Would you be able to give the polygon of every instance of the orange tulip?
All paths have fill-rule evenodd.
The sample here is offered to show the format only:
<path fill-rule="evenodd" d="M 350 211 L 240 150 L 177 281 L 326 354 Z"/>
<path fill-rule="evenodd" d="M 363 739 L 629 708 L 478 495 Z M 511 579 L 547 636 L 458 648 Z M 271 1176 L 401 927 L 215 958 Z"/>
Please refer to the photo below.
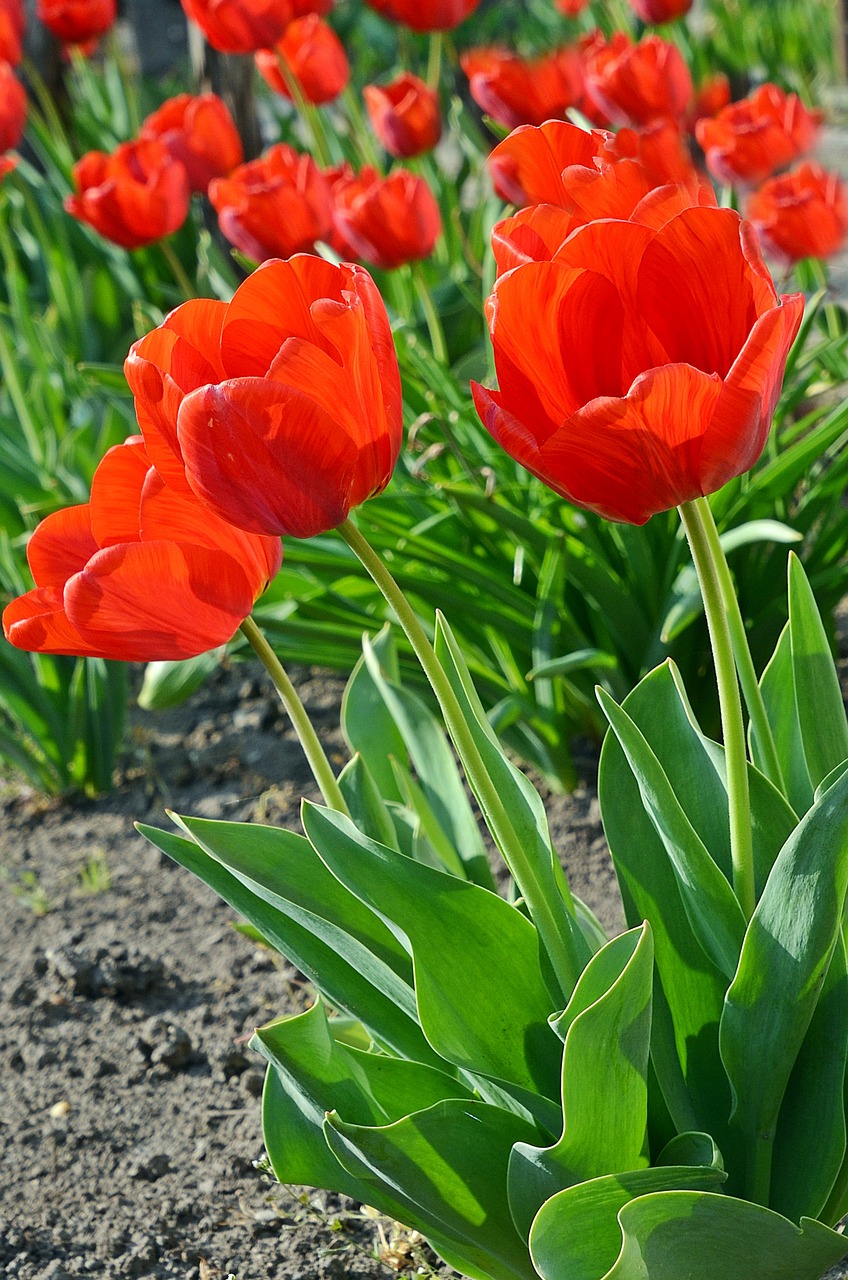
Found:
<path fill-rule="evenodd" d="M 253 53 L 258 49 L 272 47 L 281 36 L 293 16 L 292 7 L 284 0 L 180 0 L 186 15 L 200 28 L 209 44 L 219 52 L 240 54 Z"/>
<path fill-rule="evenodd" d="M 130 661 L 175 660 L 191 657 L 227 642 L 280 568 L 283 553 L 279 539 L 248 534 L 225 523 L 192 496 L 168 490 L 151 464 L 140 437 L 135 437 L 109 451 L 95 470 L 90 503 L 63 509 L 40 522 L 26 549 L 36 588 L 13 601 L 2 614 L 6 637 L 15 647 L 38 652 L 101 657 Z"/>
<path fill-rule="evenodd" d="M 16 67 L 22 59 L 23 43 L 26 25 L 26 16 L 24 0 L 0 0 L 0 61 L 7 62 Z"/>
<path fill-rule="evenodd" d="M 381 144 L 390 155 L 400 158 L 409 158 L 431 150 L 437 143 L 441 135 L 441 121 L 438 95 L 419 78 L 409 72 L 403 72 L 386 86 L 366 85 L 363 90 L 365 104 L 372 127 Z"/>
<path fill-rule="evenodd" d="M 10 64 L 6 62 L 0 62 L 0 152 L 6 151 L 17 146 L 23 134 L 26 122 L 27 110 L 27 96 L 24 88 Z"/>
<path fill-rule="evenodd" d="M 101 35 L 112 27 L 117 17 L 116 0 L 39 0 L 37 10 L 38 19 L 60 40 L 69 44 L 83 44 Z"/>
<path fill-rule="evenodd" d="M 589 0 L 556 0 L 556 7 L 560 12 L 569 17 L 577 17 L 586 7 Z"/>
<path fill-rule="evenodd" d="M 753 222 L 765 251 L 787 264 L 809 257 L 825 259 L 841 250 L 848 234 L 848 191 L 839 177 L 816 164 L 806 162 L 789 172 L 769 180 L 747 200 L 746 216 Z"/>
<path fill-rule="evenodd" d="M 228 177 L 213 180 L 208 191 L 210 201 L 217 212 L 221 231 L 232 244 L 252 260 L 259 262 L 311 249 L 317 240 L 327 239 L 332 225 L 332 204 L 329 184 L 310 156 L 296 152 L 293 148 L 281 143 L 271 147 L 258 159 L 237 167 Z"/>
<path fill-rule="evenodd" d="M 190 203 L 189 181 L 184 166 L 174 161 L 165 144 L 154 138 L 120 144 L 114 153 L 88 152 L 72 168 L 77 193 L 65 199 L 65 208 L 74 217 L 89 224 L 104 237 L 128 249 L 134 249 L 154 242 L 176 231 L 186 219 Z"/>
<path fill-rule="evenodd" d="M 419 32 L 427 32 L 452 29 L 465 21 L 478 6 L 481 0 L 366 0 L 370 7 L 386 18 Z"/>
<path fill-rule="evenodd" d="M 723 73 L 716 73 L 706 77 L 699 86 L 687 118 L 687 126 L 692 132 L 698 120 L 715 116 L 731 102 L 731 87 L 727 75 Z"/>
<path fill-rule="evenodd" d="M 721 183 L 755 186 L 788 165 L 811 149 L 815 142 L 822 117 L 820 112 L 807 110 L 796 94 L 786 94 L 776 85 L 765 83 L 744 99 L 727 106 L 711 119 L 701 119 L 696 123 L 695 132 L 710 171 Z"/>
<path fill-rule="evenodd" d="M 292 21 L 273 49 L 261 49 L 254 54 L 256 66 L 263 78 L 273 91 L 290 100 L 292 96 L 280 66 L 281 61 L 307 101 L 315 105 L 322 105 L 335 99 L 346 87 L 350 78 L 350 65 L 342 43 L 331 27 L 314 13 Z"/>
<path fill-rule="evenodd" d="M 539 58 L 528 60 L 506 50 L 490 48 L 469 50 L 460 57 L 461 66 L 469 81 L 469 91 L 480 108 L 499 123 L 511 129 L 522 124 L 539 125 L 551 118 L 561 116 L 580 99 L 583 89 L 582 57 L 576 48 L 567 46 Z"/>
<path fill-rule="evenodd" d="M 142 123 L 139 136 L 143 138 L 158 138 L 164 143 L 173 158 L 185 167 L 192 191 L 205 193 L 211 180 L 228 174 L 243 161 L 243 149 L 241 139 L 230 112 L 222 99 L 212 92 L 198 96 L 182 94 L 167 100 Z"/>
<path fill-rule="evenodd" d="M 656 25 L 672 21 L 684 15 L 691 9 L 693 0 L 630 0 L 631 6 L 638 18 L 645 23 Z"/>
<path fill-rule="evenodd" d="M 231 302 L 190 301 L 173 312 L 160 327 L 132 346 L 125 369 L 148 450 L 168 484 L 176 489 L 189 487 L 224 519 L 250 532 L 308 537 L 335 528 L 354 507 L 387 486 L 403 439 L 400 377 L 388 317 L 372 279 L 365 269 L 305 255 L 264 264 L 237 289 Z"/>
<path fill-rule="evenodd" d="M 589 99 L 616 124 L 647 125 L 659 119 L 680 119 L 684 117 L 693 95 L 693 85 L 690 73 L 677 47 L 655 35 L 647 36 L 635 45 L 624 32 L 616 32 L 608 43 L 599 44 L 587 55 L 585 67 L 586 91 Z"/>
<path fill-rule="evenodd" d="M 779 299 L 758 250 L 753 229 L 732 210 L 690 206 L 654 227 L 631 221 L 596 221 L 576 230 L 548 261 L 531 261 L 499 277 L 487 307 L 500 390 L 473 386 L 476 408 L 487 429 L 512 456 L 567 500 L 612 520 L 642 525 L 654 514 L 713 491 L 752 466 L 764 447 L 788 352 L 803 317 L 802 295 Z"/>
<path fill-rule="evenodd" d="M 386 178 L 380 178 L 371 166 L 363 166 L 358 175 L 340 176 L 332 188 L 334 204 L 333 217 L 336 230 L 342 241 L 353 250 L 353 256 L 376 268 L 390 269 L 429 256 L 443 228 L 438 204 L 425 179 L 404 169 L 397 169 Z"/>

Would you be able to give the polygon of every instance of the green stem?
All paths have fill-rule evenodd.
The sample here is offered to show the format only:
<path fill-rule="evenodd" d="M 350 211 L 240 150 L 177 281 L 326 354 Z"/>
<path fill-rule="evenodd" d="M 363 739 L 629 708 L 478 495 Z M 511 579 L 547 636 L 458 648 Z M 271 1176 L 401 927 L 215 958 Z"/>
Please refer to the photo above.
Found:
<path fill-rule="evenodd" d="M 172 245 L 166 238 L 158 242 L 172 276 L 179 289 L 187 300 L 196 298 L 197 292 L 190 279 Z"/>
<path fill-rule="evenodd" d="M 330 167 L 332 163 L 329 146 L 316 108 L 308 102 L 303 93 L 299 81 L 291 72 L 285 60 L 279 51 L 275 49 L 275 55 L 279 71 L 299 115 L 308 130 L 314 157 L 322 168 Z"/>
<path fill-rule="evenodd" d="M 455 693 L 430 641 L 404 593 L 363 535 L 348 518 L 338 526 L 337 531 L 357 556 L 394 611 L 437 697 L 450 735 L 464 764 L 469 782 L 485 814 L 495 840 L 526 904 L 565 996 L 569 996 L 579 976 L 565 943 L 567 926 L 559 921 L 535 868 L 528 857 L 495 785 L 489 775 Z M 564 896 L 559 903 L 565 911 L 568 907 Z"/>
<path fill-rule="evenodd" d="M 691 551 L 701 590 L 715 665 L 725 749 L 733 887 L 746 918 L 751 919 L 756 902 L 753 862 L 752 835 L 744 722 L 730 630 L 716 566 L 702 509 L 698 500 L 680 505 L 679 511 Z"/>
<path fill-rule="evenodd" d="M 245 619 L 240 628 L 269 675 L 289 716 L 322 796 L 329 807 L 349 817 L 349 810 L 311 721 L 288 675 L 262 632 L 250 615 Z"/>
<path fill-rule="evenodd" d="M 724 608 L 729 628 L 737 672 L 753 729 L 761 752 L 763 772 L 780 791 L 785 794 L 785 783 L 771 727 L 750 650 L 737 596 L 710 505 L 706 498 L 701 498 L 694 501 L 702 516 L 702 520 L 719 583 Z"/>
<path fill-rule="evenodd" d="M 423 311 L 429 334 L 433 353 L 441 365 L 449 366 L 449 360 L 444 330 L 430 291 L 426 281 L 420 261 L 408 263 L 411 277 Z"/>
<path fill-rule="evenodd" d="M 382 176 L 384 169 L 373 140 L 373 135 L 360 106 L 357 94 L 349 83 L 343 93 L 343 100 L 348 117 L 352 135 L 356 142 L 358 150 L 363 161 L 375 169 L 378 175 Z"/>
<path fill-rule="evenodd" d="M 430 33 L 426 81 L 428 87 L 435 92 L 439 90 L 441 74 L 442 58 L 444 43 L 444 33 L 440 31 L 434 31 Z"/>

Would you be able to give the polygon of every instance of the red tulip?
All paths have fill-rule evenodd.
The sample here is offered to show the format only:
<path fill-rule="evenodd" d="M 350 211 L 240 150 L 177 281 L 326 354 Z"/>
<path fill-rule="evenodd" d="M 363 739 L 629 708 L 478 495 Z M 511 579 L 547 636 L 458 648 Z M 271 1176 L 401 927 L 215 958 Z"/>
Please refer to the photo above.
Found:
<path fill-rule="evenodd" d="M 287 69 L 288 74 L 298 85 L 305 100 L 317 106 L 332 101 L 344 90 L 350 80 L 350 65 L 342 43 L 331 27 L 314 13 L 291 22 L 273 49 L 261 49 L 254 55 L 257 68 L 272 90 L 288 99 L 292 96 L 280 66 L 280 59 Z"/>
<path fill-rule="evenodd" d="M 488 157 L 487 164 L 496 193 L 503 199 L 518 206 L 543 203 L 560 205 L 567 201 L 563 184 L 563 171 L 576 167 L 594 169 L 595 161 L 613 135 L 598 131 L 588 132 L 568 122 L 551 120 L 539 126 L 520 126 L 494 148 Z"/>
<path fill-rule="evenodd" d="M 691 9 L 693 0 L 630 0 L 631 6 L 638 18 L 646 23 L 655 25 L 670 22 L 684 15 Z"/>
<path fill-rule="evenodd" d="M 494 49 L 473 49 L 461 56 L 461 66 L 469 81 L 470 93 L 479 107 L 499 123 L 511 129 L 522 124 L 540 124 L 551 118 L 564 115 L 567 109 L 579 102 L 583 89 L 583 74 L 580 54 L 576 47 L 565 47 L 536 59 L 528 60 L 506 50 Z"/>
<path fill-rule="evenodd" d="M 151 464 L 140 437 L 135 437 L 109 451 L 95 470 L 90 503 L 63 509 L 40 522 L 26 549 L 36 588 L 13 601 L 2 614 L 6 638 L 18 648 L 40 652 L 110 658 L 128 661 L 179 660 L 226 644 L 279 569 L 283 553 L 279 539 L 248 534 L 229 525 L 191 496 L 168 490 Z"/>
<path fill-rule="evenodd" d="M 24 88 L 8 62 L 0 62 L 0 152 L 6 151 L 17 146 L 24 132 L 27 112 L 27 96 Z"/>
<path fill-rule="evenodd" d="M 0 0 L 0 61 L 7 62 L 16 67 L 22 59 L 23 43 L 26 25 L 26 16 L 24 0 Z"/>
<path fill-rule="evenodd" d="M 364 166 L 357 175 L 337 180 L 333 188 L 334 209 L 333 216 L 335 226 L 343 241 L 354 250 L 354 256 L 375 267 L 390 269 L 429 256 L 442 230 L 442 221 L 438 203 L 424 178 L 399 168 L 386 178 L 380 178 L 372 167 Z"/>
<path fill-rule="evenodd" d="M 473 386 L 477 411 L 490 433 L 517 460 L 569 501 L 613 520 L 641 525 L 656 513 L 715 490 L 753 465 L 765 444 L 788 352 L 804 314 L 801 294 L 779 300 L 759 252 L 752 228 L 730 209 L 687 207 L 657 227 L 622 221 L 596 221 L 575 231 L 549 261 L 531 261 L 501 276 L 487 305 L 500 391 Z"/>
<path fill-rule="evenodd" d="M 825 170 L 818 165 L 807 162 L 787 173 L 771 179 L 747 199 L 746 216 L 753 222 L 765 250 L 788 265 L 807 257 L 826 259 L 841 249 L 848 234 L 848 190 L 838 176 Z"/>
<path fill-rule="evenodd" d="M 569 17 L 577 17 L 586 7 L 589 0 L 556 0 L 556 7 L 560 12 Z"/>
<path fill-rule="evenodd" d="M 13 156 L 0 155 L 0 182 L 12 171 L 16 168 L 18 161 L 17 157 Z"/>
<path fill-rule="evenodd" d="M 698 87 L 693 103 L 687 118 L 687 126 L 692 132 L 698 120 L 715 116 L 731 102 L 731 89 L 728 77 L 723 73 L 716 73 L 706 77 Z"/>
<path fill-rule="evenodd" d="M 701 119 L 695 126 L 696 137 L 705 154 L 706 162 L 711 172 L 720 182 L 755 186 L 777 171 L 786 167 L 809 150 L 815 142 L 822 116 L 820 112 L 807 110 L 796 94 L 786 94 L 776 85 L 765 83 L 741 101 L 728 105 L 712 119 Z"/>
<path fill-rule="evenodd" d="M 184 166 L 174 161 L 164 143 L 156 139 L 144 139 L 120 145 L 113 153 L 89 152 L 74 165 L 73 174 L 77 193 L 65 199 L 65 209 L 79 220 L 89 224 L 104 237 L 129 250 L 144 246 L 171 234 L 181 226 L 188 213 L 190 201 L 189 181 Z"/>
<path fill-rule="evenodd" d="M 480 0 L 366 0 L 370 7 L 383 16 L 418 32 L 426 32 L 451 29 L 464 22 L 479 5 Z"/>
<path fill-rule="evenodd" d="M 292 7 L 286 0 L 180 0 L 185 13 L 202 31 L 209 44 L 220 52 L 242 54 L 254 52 L 258 49 L 272 47 L 281 36 L 293 16 Z"/>
<path fill-rule="evenodd" d="M 228 178 L 215 179 L 209 186 L 209 198 L 218 215 L 221 231 L 231 243 L 248 257 L 258 262 L 311 249 L 317 240 L 326 239 L 331 230 L 333 214 L 329 184 L 310 156 L 298 152 L 283 143 L 270 147 L 261 158 L 237 167 Z"/>
<path fill-rule="evenodd" d="M 139 137 L 144 138 L 158 138 L 164 143 L 173 158 L 185 167 L 192 191 L 205 193 L 211 180 L 228 174 L 243 161 L 243 149 L 240 136 L 226 104 L 213 92 L 196 97 L 185 93 L 167 100 L 143 122 Z"/>
<path fill-rule="evenodd" d="M 372 127 L 381 144 L 390 155 L 400 158 L 409 158 L 431 150 L 437 143 L 441 135 L 441 121 L 438 95 L 416 76 L 409 72 L 403 72 L 386 86 L 366 85 L 363 90 L 365 104 Z"/>
<path fill-rule="evenodd" d="M 83 44 L 101 35 L 112 27 L 117 17 L 116 0 L 38 0 L 37 16 L 56 38 L 68 44 Z"/>
<path fill-rule="evenodd" d="M 634 45 L 624 32 L 616 32 L 608 43 L 598 46 L 588 54 L 585 65 L 586 91 L 590 100 L 616 124 L 648 125 L 659 119 L 677 120 L 684 117 L 693 95 L 693 86 L 690 73 L 677 47 L 652 34 Z"/>
<path fill-rule="evenodd" d="M 252 532 L 307 537 L 334 529 L 353 508 L 387 485 L 398 457 L 402 436 L 402 406 L 399 374 L 388 317 L 372 279 L 363 268 L 303 255 L 264 264 L 238 288 L 231 302 L 195 301 L 184 304 L 131 349 L 125 368 L 148 449 L 169 484 L 189 486 L 227 521 Z"/>

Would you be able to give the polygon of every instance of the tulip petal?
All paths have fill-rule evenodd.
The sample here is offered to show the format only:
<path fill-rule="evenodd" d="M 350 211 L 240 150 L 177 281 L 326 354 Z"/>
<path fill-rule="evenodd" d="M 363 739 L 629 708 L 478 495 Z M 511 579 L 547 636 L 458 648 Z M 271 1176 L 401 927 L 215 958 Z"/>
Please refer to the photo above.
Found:
<path fill-rule="evenodd" d="M 139 541 L 139 513 L 142 489 L 151 464 L 145 447 L 140 437 L 134 437 L 129 441 L 108 450 L 96 469 L 91 488 L 91 529 L 98 548 L 126 542 Z"/>
<path fill-rule="evenodd" d="M 275 259 L 267 261 L 240 285 L 228 307 L 221 340 L 221 357 L 228 377 L 260 377 L 266 374 L 284 341 L 290 336 L 300 337 L 326 350 L 327 345 L 310 314 L 310 300 L 319 297 L 340 298 L 338 269 L 324 260 L 311 255 L 299 255 L 287 261 Z"/>
<path fill-rule="evenodd" d="M 549 204 L 537 204 L 522 210 L 517 214 L 496 224 L 490 236 L 499 276 L 517 266 L 534 261 L 552 261 L 558 250 L 574 229 L 574 220 L 572 214 L 560 207 Z"/>
<path fill-rule="evenodd" d="M 3 627 L 7 640 L 17 648 L 28 651 L 82 657 L 107 657 L 111 655 L 100 646 L 84 639 L 71 624 L 65 615 L 62 588 L 55 586 L 35 589 L 13 600 L 3 612 Z"/>
<path fill-rule="evenodd" d="M 92 533 L 90 504 L 82 504 L 58 510 L 41 521 L 30 537 L 27 547 L 27 558 L 36 586 L 40 588 L 61 588 L 70 576 L 79 571 L 98 549 L 98 545 Z"/>

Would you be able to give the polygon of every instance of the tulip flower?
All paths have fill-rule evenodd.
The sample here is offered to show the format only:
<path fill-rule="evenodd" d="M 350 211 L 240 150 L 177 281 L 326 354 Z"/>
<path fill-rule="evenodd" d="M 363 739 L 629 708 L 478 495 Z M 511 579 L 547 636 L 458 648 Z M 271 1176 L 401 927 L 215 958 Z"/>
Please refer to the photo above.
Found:
<path fill-rule="evenodd" d="M 803 296 L 778 298 L 759 251 L 752 228 L 730 209 L 690 207 L 655 227 L 631 221 L 596 221 L 576 230 L 548 261 L 530 261 L 500 277 L 486 306 L 500 390 L 472 385 L 478 414 L 495 439 L 518 461 L 569 501 L 612 520 L 641 525 L 652 515 L 715 490 L 753 465 L 764 447 L 787 356 L 803 316 Z"/>
<path fill-rule="evenodd" d="M 250 532 L 308 537 L 333 529 L 345 519 L 351 509 L 387 486 L 403 439 L 401 386 L 389 321 L 373 280 L 363 268 L 304 255 L 265 264 L 238 287 L 231 302 L 191 301 L 176 309 L 161 326 L 132 346 L 125 369 L 148 450 L 168 484 L 177 489 L 189 487 L 223 518 Z"/>
<path fill-rule="evenodd" d="M 209 199 L 217 212 L 221 231 L 232 244 L 248 257 L 257 262 L 310 249 L 329 235 L 333 220 L 330 186 L 311 158 L 282 143 L 271 147 L 258 159 L 239 166 L 228 177 L 214 180 L 209 187 Z"/>
<path fill-rule="evenodd" d="M 37 17 L 57 39 L 69 44 L 83 44 L 96 38 L 111 28 L 117 17 L 116 0 L 38 0 Z"/>
<path fill-rule="evenodd" d="M 499 123 L 511 129 L 522 124 L 539 125 L 550 118 L 564 115 L 567 109 L 579 102 L 583 89 L 583 74 L 580 54 L 576 47 L 566 47 L 536 59 L 528 60 L 506 50 L 494 49 L 473 49 L 461 56 L 461 66 L 469 81 L 469 90 L 477 105 Z"/>
<path fill-rule="evenodd" d="M 693 132 L 698 119 L 714 117 L 731 102 L 731 87 L 727 75 L 723 73 L 716 73 L 706 77 L 699 85 L 687 118 L 687 127 Z"/>
<path fill-rule="evenodd" d="M 441 135 L 441 122 L 438 95 L 419 78 L 409 72 L 403 72 L 386 86 L 366 85 L 363 92 L 367 112 L 373 129 L 383 147 L 391 155 L 398 158 L 409 158 L 431 150 L 437 143 Z"/>
<path fill-rule="evenodd" d="M 630 0 L 630 4 L 636 15 L 640 20 L 648 24 L 661 24 L 670 22 L 684 15 L 691 9 L 693 0 Z"/>
<path fill-rule="evenodd" d="M 227 643 L 281 566 L 282 548 L 279 539 L 248 534 L 222 521 L 192 495 L 177 493 L 166 487 L 151 463 L 139 436 L 109 450 L 94 473 L 90 502 L 61 510 L 43 520 L 32 535 L 26 551 L 36 588 L 13 601 L 2 614 L 6 638 L 18 648 L 39 652 L 140 661 L 185 659 Z"/>
<path fill-rule="evenodd" d="M 189 181 L 184 166 L 174 161 L 164 143 L 156 139 L 144 139 L 120 145 L 114 153 L 88 152 L 74 166 L 72 170 L 77 193 L 65 199 L 65 208 L 72 216 L 90 225 L 104 237 L 127 249 L 135 249 L 154 242 L 175 232 L 185 221 L 190 205 Z"/>
<path fill-rule="evenodd" d="M 350 65 L 342 43 L 331 27 L 314 13 L 291 22 L 273 49 L 263 49 L 255 52 L 255 63 L 263 78 L 273 91 L 290 100 L 292 95 L 280 65 L 281 61 L 307 101 L 317 106 L 332 101 L 346 88 L 350 78 Z"/>
<path fill-rule="evenodd" d="M 239 54 L 253 53 L 258 49 L 272 47 L 281 36 L 294 15 L 288 0 L 180 0 L 186 15 L 200 28 L 209 44 L 219 52 Z"/>
<path fill-rule="evenodd" d="M 192 192 L 205 193 L 211 180 L 228 174 L 243 161 L 243 147 L 237 128 L 225 103 L 214 92 L 197 96 L 182 94 L 167 100 L 142 123 L 139 136 L 143 138 L 157 138 L 164 143 L 172 157 L 185 167 Z"/>
<path fill-rule="evenodd" d="M 703 150 L 709 170 L 721 183 L 755 186 L 808 152 L 815 142 L 822 117 L 820 112 L 807 110 L 796 94 L 786 94 L 776 85 L 765 83 L 744 99 L 727 106 L 713 118 L 699 120 L 695 127 L 697 141 Z"/>
<path fill-rule="evenodd" d="M 22 58 L 24 36 L 26 25 L 26 14 L 24 0 L 0 0 L 0 60 L 15 66 L 19 65 Z"/>
<path fill-rule="evenodd" d="M 370 7 L 383 16 L 417 32 L 427 32 L 453 29 L 467 19 L 479 5 L 480 0 L 366 0 Z"/>
<path fill-rule="evenodd" d="M 634 45 L 624 32 L 615 32 L 609 42 L 598 46 L 587 56 L 585 66 L 586 92 L 590 100 L 616 124 L 647 125 L 659 119 L 680 119 L 684 117 L 693 95 L 693 85 L 690 73 L 677 47 L 654 35 L 646 37 Z"/>
<path fill-rule="evenodd" d="M 0 152 L 6 151 L 17 146 L 22 136 L 25 127 L 27 111 L 27 97 L 24 87 L 18 79 L 11 65 L 6 62 L 0 62 Z"/>
<path fill-rule="evenodd" d="M 333 188 L 333 220 L 338 233 L 344 242 L 354 250 L 354 256 L 375 267 L 391 269 L 430 255 L 443 228 L 438 204 L 425 179 L 403 169 L 397 169 L 386 178 L 381 178 L 371 166 L 363 166 L 359 174 L 337 180 Z"/>
<path fill-rule="evenodd" d="M 753 222 L 765 251 L 787 265 L 808 257 L 822 259 L 830 257 L 841 249 L 848 234 L 848 191 L 839 176 L 807 161 L 788 173 L 772 178 L 748 198 L 745 215 Z"/>
<path fill-rule="evenodd" d="M 577 17 L 586 7 L 589 0 L 556 0 L 556 8 L 567 17 Z"/>

